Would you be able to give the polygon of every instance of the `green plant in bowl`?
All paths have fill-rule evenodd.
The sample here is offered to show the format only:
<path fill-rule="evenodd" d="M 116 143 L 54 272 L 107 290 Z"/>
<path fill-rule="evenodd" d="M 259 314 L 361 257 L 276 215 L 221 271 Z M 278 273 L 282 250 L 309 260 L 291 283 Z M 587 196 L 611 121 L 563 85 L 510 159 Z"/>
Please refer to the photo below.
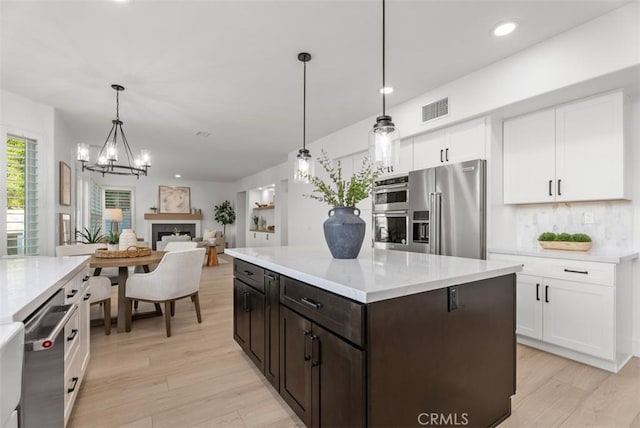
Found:
<path fill-rule="evenodd" d="M 556 236 L 556 241 L 566 242 L 570 242 L 573 241 L 572 236 L 571 234 L 565 233 L 561 233 Z"/>
<path fill-rule="evenodd" d="M 577 233 L 572 235 L 572 241 L 575 242 L 592 242 L 592 240 L 590 236 L 586 234 L 581 233 Z"/>
<path fill-rule="evenodd" d="M 556 234 L 552 232 L 544 232 L 538 237 L 538 241 L 555 241 L 556 239 Z"/>

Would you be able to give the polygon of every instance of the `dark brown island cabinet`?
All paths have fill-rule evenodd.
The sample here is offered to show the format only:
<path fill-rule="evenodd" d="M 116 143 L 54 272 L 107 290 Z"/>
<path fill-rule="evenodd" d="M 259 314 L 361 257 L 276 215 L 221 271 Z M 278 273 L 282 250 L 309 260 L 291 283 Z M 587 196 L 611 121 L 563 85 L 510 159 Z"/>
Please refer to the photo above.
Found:
<path fill-rule="evenodd" d="M 308 427 L 396 427 L 451 426 L 487 427 L 495 426 L 510 415 L 511 396 L 515 393 L 515 273 L 366 304 L 363 304 L 238 259 L 234 259 L 234 338 L 292 409 Z"/>

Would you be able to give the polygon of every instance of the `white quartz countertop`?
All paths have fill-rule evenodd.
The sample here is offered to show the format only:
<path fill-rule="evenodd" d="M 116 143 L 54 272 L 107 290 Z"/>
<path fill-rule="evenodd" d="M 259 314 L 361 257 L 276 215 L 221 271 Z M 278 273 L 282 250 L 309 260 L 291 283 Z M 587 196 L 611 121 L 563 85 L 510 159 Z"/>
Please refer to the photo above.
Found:
<path fill-rule="evenodd" d="M 8 258 L 0 259 L 0 323 L 8 323 L 14 321 L 22 321 L 47 300 L 65 283 L 78 273 L 88 264 L 89 256 L 57 257 L 31 256 L 32 257 Z"/>
<path fill-rule="evenodd" d="M 362 303 L 367 303 L 394 298 L 514 273 L 521 271 L 522 265 L 510 262 L 480 260 L 398 251 L 371 249 L 363 249 L 357 259 L 347 260 L 333 259 L 327 247 L 310 247 L 283 246 L 275 247 L 225 249 L 225 253 L 251 263 Z"/>
<path fill-rule="evenodd" d="M 574 260 L 595 262 L 608 263 L 621 263 L 638 258 L 638 253 L 631 250 L 614 250 L 578 251 L 548 250 L 540 248 L 531 250 L 505 249 L 490 249 L 486 252 L 496 254 L 513 255 L 548 258 Z"/>

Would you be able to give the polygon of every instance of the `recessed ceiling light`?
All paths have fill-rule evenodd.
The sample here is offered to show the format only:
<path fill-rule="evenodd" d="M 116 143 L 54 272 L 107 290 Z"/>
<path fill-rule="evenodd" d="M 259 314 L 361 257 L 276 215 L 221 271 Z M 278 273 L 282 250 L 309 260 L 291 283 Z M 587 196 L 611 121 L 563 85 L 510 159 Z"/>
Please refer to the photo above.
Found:
<path fill-rule="evenodd" d="M 382 94 L 389 94 L 393 92 L 394 90 L 394 88 L 392 87 L 387 87 L 389 86 L 382 88 L 379 89 L 379 92 Z"/>
<path fill-rule="evenodd" d="M 493 28 L 493 32 L 494 36 L 496 36 L 500 37 L 505 36 L 511 33 L 516 29 L 517 25 L 515 22 L 504 22 L 495 26 L 494 30 Z"/>
<path fill-rule="evenodd" d="M 181 175 L 179 174 L 175 174 L 175 178 L 181 178 Z"/>

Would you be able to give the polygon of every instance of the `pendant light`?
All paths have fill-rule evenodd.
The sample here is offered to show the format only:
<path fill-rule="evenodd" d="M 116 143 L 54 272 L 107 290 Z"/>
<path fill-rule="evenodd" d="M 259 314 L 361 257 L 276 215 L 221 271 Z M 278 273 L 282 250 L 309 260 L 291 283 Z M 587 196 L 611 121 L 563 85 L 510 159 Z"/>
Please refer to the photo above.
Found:
<path fill-rule="evenodd" d="M 382 92 L 382 115 L 377 117 L 376 122 L 369 134 L 369 151 L 371 160 L 375 165 L 387 168 L 399 164 L 400 138 L 399 132 L 392 120 L 391 116 L 386 115 L 385 80 L 385 5 L 385 0 L 382 0 Z"/>
<path fill-rule="evenodd" d="M 87 170 L 100 173 L 104 176 L 105 174 L 124 175 L 135 175 L 138 179 L 140 175 L 147 176 L 147 171 L 150 166 L 150 154 L 148 150 L 141 150 L 139 156 L 135 159 L 122 128 L 123 123 L 119 118 L 119 93 L 125 89 L 122 85 L 116 84 L 110 85 L 116 92 L 116 117 L 112 122 L 112 126 L 105 142 L 98 153 L 94 163 L 90 163 L 90 152 L 88 144 L 78 144 L 77 149 L 77 160 L 82 163 L 82 171 Z M 124 152 L 123 162 L 118 163 L 119 152 L 119 146 L 118 135 L 120 135 L 122 148 Z"/>
<path fill-rule="evenodd" d="M 310 151 L 306 147 L 306 64 L 312 59 L 311 54 L 304 52 L 298 54 L 297 59 L 303 63 L 303 147 L 298 152 L 294 167 L 294 181 L 300 183 L 309 183 L 309 176 L 314 176 L 314 163 Z"/>

